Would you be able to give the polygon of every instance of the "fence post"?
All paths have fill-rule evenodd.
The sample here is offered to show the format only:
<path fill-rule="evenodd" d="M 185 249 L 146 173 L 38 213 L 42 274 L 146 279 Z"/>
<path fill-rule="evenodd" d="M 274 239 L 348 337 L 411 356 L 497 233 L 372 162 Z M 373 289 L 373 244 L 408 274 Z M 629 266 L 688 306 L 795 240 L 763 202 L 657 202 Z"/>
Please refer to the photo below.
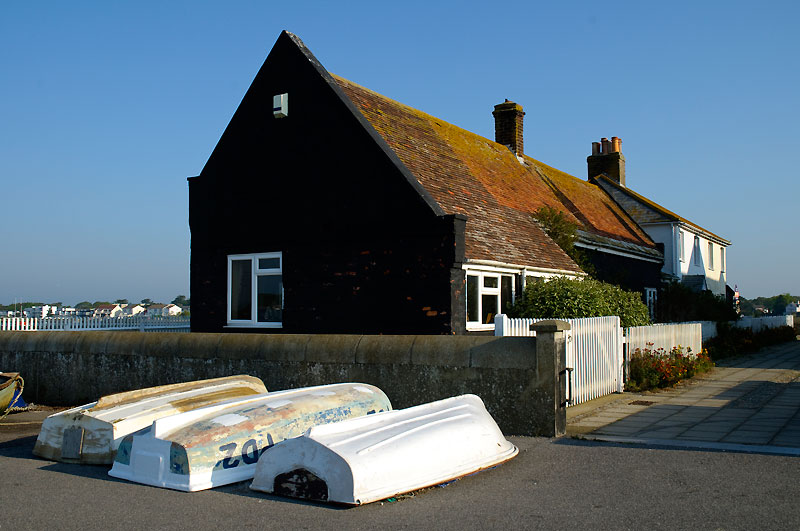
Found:
<path fill-rule="evenodd" d="M 495 317 L 495 336 L 507 336 L 508 321 L 507 323 L 508 317 L 504 314 L 496 314 Z"/>
<path fill-rule="evenodd" d="M 548 394 L 547 404 L 542 405 L 548 409 L 548 416 L 547 425 L 549 433 L 543 433 L 542 435 L 554 437 L 565 435 L 566 428 L 567 386 L 572 387 L 571 373 L 566 368 L 566 341 L 564 332 L 571 329 L 569 322 L 558 320 L 543 320 L 530 325 L 530 330 L 536 332 L 536 341 L 537 371 L 540 379 L 553 382 L 549 389 L 552 394 Z"/>

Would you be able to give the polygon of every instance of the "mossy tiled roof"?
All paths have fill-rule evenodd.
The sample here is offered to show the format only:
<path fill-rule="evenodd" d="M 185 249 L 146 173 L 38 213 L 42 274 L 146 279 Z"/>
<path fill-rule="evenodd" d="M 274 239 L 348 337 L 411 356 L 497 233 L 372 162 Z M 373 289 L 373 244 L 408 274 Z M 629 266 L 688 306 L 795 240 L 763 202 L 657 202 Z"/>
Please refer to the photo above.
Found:
<path fill-rule="evenodd" d="M 656 245 L 607 194 L 594 184 L 576 178 L 526 156 L 522 164 L 507 147 L 385 97 L 342 78 L 333 76 L 344 93 L 444 211 L 450 214 L 461 213 L 468 217 L 466 233 L 466 255 L 469 260 L 491 260 L 528 266 L 579 272 L 578 267 L 541 229 L 530 214 L 544 205 L 561 210 L 584 231 L 654 250 Z"/>
<path fill-rule="evenodd" d="M 724 245 L 731 245 L 729 241 L 686 219 L 649 199 L 601 174 L 593 178 L 612 196 L 620 196 L 628 200 L 626 208 L 630 215 L 640 223 L 679 222 L 690 226 L 707 236 L 718 241 Z"/>

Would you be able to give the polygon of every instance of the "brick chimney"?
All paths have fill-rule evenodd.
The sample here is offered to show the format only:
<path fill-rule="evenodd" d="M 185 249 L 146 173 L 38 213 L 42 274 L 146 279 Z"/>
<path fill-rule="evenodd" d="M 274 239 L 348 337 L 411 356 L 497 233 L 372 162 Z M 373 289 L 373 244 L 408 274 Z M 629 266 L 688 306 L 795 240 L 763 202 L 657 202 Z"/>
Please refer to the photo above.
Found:
<path fill-rule="evenodd" d="M 508 147 L 518 157 L 523 156 L 523 119 L 525 114 L 522 106 L 510 101 L 506 98 L 505 102 L 494 106 L 493 115 L 495 119 L 495 141 Z"/>
<path fill-rule="evenodd" d="M 602 138 L 600 142 L 592 142 L 592 154 L 587 158 L 588 172 L 589 179 L 601 174 L 605 175 L 619 184 L 624 187 L 626 185 L 625 180 L 625 158 L 621 152 L 621 139 L 617 137 L 612 137 L 610 141 L 606 138 Z"/>

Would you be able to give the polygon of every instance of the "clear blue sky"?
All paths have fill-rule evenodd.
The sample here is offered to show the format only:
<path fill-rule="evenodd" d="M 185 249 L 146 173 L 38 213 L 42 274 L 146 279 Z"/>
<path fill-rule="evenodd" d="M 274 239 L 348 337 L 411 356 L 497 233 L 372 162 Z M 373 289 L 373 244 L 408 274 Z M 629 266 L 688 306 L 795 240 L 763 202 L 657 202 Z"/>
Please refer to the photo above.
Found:
<path fill-rule="evenodd" d="M 557 2 L 258 2 L 254 1 L 112 2 L 6 1 L 0 4 L 0 206 L 1 217 L 0 304 L 16 299 L 65 302 L 148 298 L 164 302 L 189 291 L 188 177 L 199 173 L 281 30 L 296 32 L 329 71 L 488 138 L 493 138 L 492 106 L 507 97 L 526 107 L 525 153 L 583 179 L 591 143 L 602 137 L 622 137 L 629 187 L 732 242 L 728 252 L 728 282 L 748 298 L 800 291 L 798 232 L 800 117 L 800 3 L 791 1 Z"/>

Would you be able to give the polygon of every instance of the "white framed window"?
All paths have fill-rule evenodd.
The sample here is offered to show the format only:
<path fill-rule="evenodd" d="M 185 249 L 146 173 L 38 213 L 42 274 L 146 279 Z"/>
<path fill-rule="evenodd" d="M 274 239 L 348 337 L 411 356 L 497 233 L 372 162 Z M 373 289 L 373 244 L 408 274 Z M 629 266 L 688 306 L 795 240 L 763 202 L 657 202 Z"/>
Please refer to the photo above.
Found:
<path fill-rule="evenodd" d="M 685 252 L 684 233 L 683 231 L 679 231 L 679 257 L 681 262 L 685 262 Z"/>
<path fill-rule="evenodd" d="M 475 271 L 467 270 L 467 279 L 466 301 L 467 309 L 467 328 L 472 330 L 493 329 L 495 316 L 500 313 L 507 313 L 514 301 L 514 275 L 497 272 Z"/>
<path fill-rule="evenodd" d="M 713 243 L 708 241 L 709 268 L 711 270 L 715 269 L 714 268 L 714 254 Z"/>
<path fill-rule="evenodd" d="M 228 255 L 227 325 L 231 326 L 273 328 L 282 328 L 283 293 L 282 270 L 282 252 L 277 252 L 234 255 Z"/>
<path fill-rule="evenodd" d="M 725 247 L 720 247 L 720 271 L 724 273 L 726 269 L 725 256 Z"/>
<path fill-rule="evenodd" d="M 701 261 L 700 252 L 700 246 L 699 237 L 695 235 L 694 239 L 693 256 L 694 265 L 700 265 Z"/>
<path fill-rule="evenodd" d="M 650 288 L 646 287 L 644 290 L 646 304 L 648 308 L 649 314 L 651 320 L 655 320 L 656 307 L 657 301 L 657 288 Z"/>

